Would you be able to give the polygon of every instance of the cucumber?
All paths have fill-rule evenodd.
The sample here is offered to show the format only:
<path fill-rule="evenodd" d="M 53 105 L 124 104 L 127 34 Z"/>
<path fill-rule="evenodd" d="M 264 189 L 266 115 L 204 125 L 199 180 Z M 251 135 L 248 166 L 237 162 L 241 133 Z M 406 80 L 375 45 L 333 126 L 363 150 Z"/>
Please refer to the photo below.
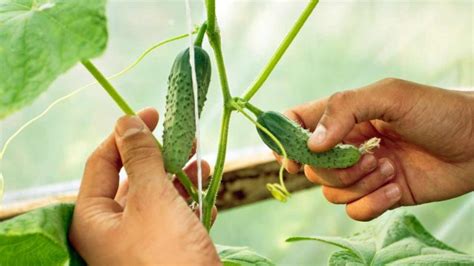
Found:
<path fill-rule="evenodd" d="M 178 54 L 172 67 L 168 82 L 168 89 L 166 99 L 166 107 L 163 136 L 163 153 L 165 168 L 168 173 L 177 173 L 182 169 L 188 160 L 192 149 L 196 130 L 195 126 L 194 103 L 191 66 L 189 62 L 189 48 Z M 200 115 L 205 103 L 211 76 L 211 64 L 209 56 L 201 47 L 194 46 L 196 75 L 198 83 L 198 107 Z"/>
<path fill-rule="evenodd" d="M 286 152 L 289 159 L 299 162 L 299 163 L 321 168 L 346 168 L 351 166 L 358 162 L 363 152 L 353 145 L 340 144 L 328 151 L 320 153 L 315 153 L 308 149 L 307 142 L 310 136 L 310 132 L 300 126 L 280 113 L 270 111 L 259 114 L 257 121 L 259 123 L 269 131 L 280 141 Z M 281 151 L 276 143 L 264 132 L 257 128 L 258 133 L 265 144 L 274 151 L 281 155 Z"/>

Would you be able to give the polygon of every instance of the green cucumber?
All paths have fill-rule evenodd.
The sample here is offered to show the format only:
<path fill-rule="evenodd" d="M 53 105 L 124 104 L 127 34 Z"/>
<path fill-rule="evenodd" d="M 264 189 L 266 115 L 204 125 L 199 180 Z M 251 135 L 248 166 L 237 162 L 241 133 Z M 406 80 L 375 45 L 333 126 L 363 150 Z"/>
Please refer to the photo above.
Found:
<path fill-rule="evenodd" d="M 189 62 L 189 48 L 179 54 L 176 58 L 172 67 L 168 82 L 168 90 L 166 100 L 166 108 L 163 137 L 163 153 L 165 168 L 169 173 L 177 173 L 182 169 L 188 160 L 192 150 L 196 129 L 195 125 L 194 102 L 191 66 Z M 211 64 L 209 56 L 205 50 L 200 47 L 194 46 L 196 75 L 198 83 L 198 107 L 200 115 L 205 103 L 211 76 Z"/>
<path fill-rule="evenodd" d="M 310 132 L 303 128 L 298 124 L 277 112 L 270 111 L 259 114 L 257 121 L 260 124 L 273 134 L 281 143 L 285 150 L 289 159 L 299 162 L 299 163 L 321 168 L 346 168 L 351 166 L 358 162 L 363 152 L 358 148 L 352 145 L 340 144 L 328 151 L 320 153 L 315 153 L 308 149 L 307 142 L 310 136 Z M 274 151 L 281 155 L 281 152 L 277 144 L 264 132 L 257 128 L 259 135 L 265 144 Z"/>

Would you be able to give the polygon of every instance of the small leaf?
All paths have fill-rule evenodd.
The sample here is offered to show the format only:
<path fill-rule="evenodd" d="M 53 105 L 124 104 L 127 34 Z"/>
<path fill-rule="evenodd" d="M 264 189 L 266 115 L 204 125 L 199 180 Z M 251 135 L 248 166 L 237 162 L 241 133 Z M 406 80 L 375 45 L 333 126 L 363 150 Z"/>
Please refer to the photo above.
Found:
<path fill-rule="evenodd" d="M 79 61 L 100 55 L 105 49 L 107 41 L 107 35 L 105 11 L 105 0 L 83 0 L 79 1 L 63 0 L 2 0 L 0 4 L 0 119 L 30 103 L 51 85 L 55 79 Z"/>
<path fill-rule="evenodd" d="M 0 265 L 84 265 L 83 261 L 75 251 L 69 246 L 67 236 L 74 208 L 74 204 L 57 204 L 35 210 L 0 223 L 0 261 Z"/>
<path fill-rule="evenodd" d="M 258 254 L 246 247 L 233 247 L 220 245 L 216 245 L 217 251 L 218 249 L 219 256 L 224 265 L 225 266 L 269 266 L 274 265 L 269 259 Z"/>

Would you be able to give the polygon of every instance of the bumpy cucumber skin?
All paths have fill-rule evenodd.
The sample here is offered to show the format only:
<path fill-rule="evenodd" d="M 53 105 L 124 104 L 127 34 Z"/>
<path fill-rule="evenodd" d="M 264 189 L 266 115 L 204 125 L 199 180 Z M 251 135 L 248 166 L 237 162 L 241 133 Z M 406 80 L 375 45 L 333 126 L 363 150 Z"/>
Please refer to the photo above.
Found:
<path fill-rule="evenodd" d="M 274 135 L 282 144 L 286 151 L 288 158 L 303 164 L 321 168 L 346 168 L 351 166 L 358 162 L 361 156 L 360 151 L 355 147 L 351 145 L 340 144 L 328 151 L 320 153 L 316 153 L 309 150 L 307 143 L 310 133 L 299 125 L 277 112 L 270 111 L 259 114 L 257 121 Z M 259 134 L 264 143 L 275 152 L 282 154 L 277 144 L 267 135 L 264 132 L 257 128 Z"/>
<path fill-rule="evenodd" d="M 189 62 L 189 48 L 179 54 L 176 58 L 172 67 L 168 82 L 168 90 L 166 100 L 166 108 L 163 137 L 163 154 L 166 171 L 170 173 L 176 173 L 181 170 L 188 160 L 191 152 L 195 135 L 194 96 L 193 95 L 191 66 Z M 205 103 L 211 76 L 211 64 L 209 56 L 206 51 L 196 45 L 194 49 L 195 55 L 195 62 L 198 85 L 198 106 L 200 115 Z"/>

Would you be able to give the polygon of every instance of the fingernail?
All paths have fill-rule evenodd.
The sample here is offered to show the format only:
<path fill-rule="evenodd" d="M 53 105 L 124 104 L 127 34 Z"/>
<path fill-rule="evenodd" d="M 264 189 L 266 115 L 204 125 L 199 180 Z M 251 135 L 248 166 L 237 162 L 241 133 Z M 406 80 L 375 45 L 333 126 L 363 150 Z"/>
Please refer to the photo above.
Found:
<path fill-rule="evenodd" d="M 318 145 L 324 142 L 326 135 L 327 129 L 322 124 L 318 124 L 318 125 L 313 133 L 310 138 L 310 142 L 314 145 Z"/>
<path fill-rule="evenodd" d="M 394 173 L 394 168 L 392 164 L 388 161 L 384 161 L 381 165 L 380 167 L 380 171 L 383 177 L 389 177 L 393 175 Z"/>
<path fill-rule="evenodd" d="M 374 156 L 372 155 L 365 155 L 362 159 L 360 166 L 363 171 L 369 171 L 374 170 L 377 166 L 377 162 Z"/>
<path fill-rule="evenodd" d="M 136 116 L 125 116 L 120 119 L 117 123 L 117 131 L 118 135 L 122 138 L 125 138 L 143 131 L 144 127 L 144 125 L 140 118 Z"/>
<path fill-rule="evenodd" d="M 385 194 L 387 198 L 391 201 L 395 201 L 400 199 L 401 195 L 401 192 L 398 186 L 399 185 L 393 184 L 389 184 L 385 189 Z"/>

